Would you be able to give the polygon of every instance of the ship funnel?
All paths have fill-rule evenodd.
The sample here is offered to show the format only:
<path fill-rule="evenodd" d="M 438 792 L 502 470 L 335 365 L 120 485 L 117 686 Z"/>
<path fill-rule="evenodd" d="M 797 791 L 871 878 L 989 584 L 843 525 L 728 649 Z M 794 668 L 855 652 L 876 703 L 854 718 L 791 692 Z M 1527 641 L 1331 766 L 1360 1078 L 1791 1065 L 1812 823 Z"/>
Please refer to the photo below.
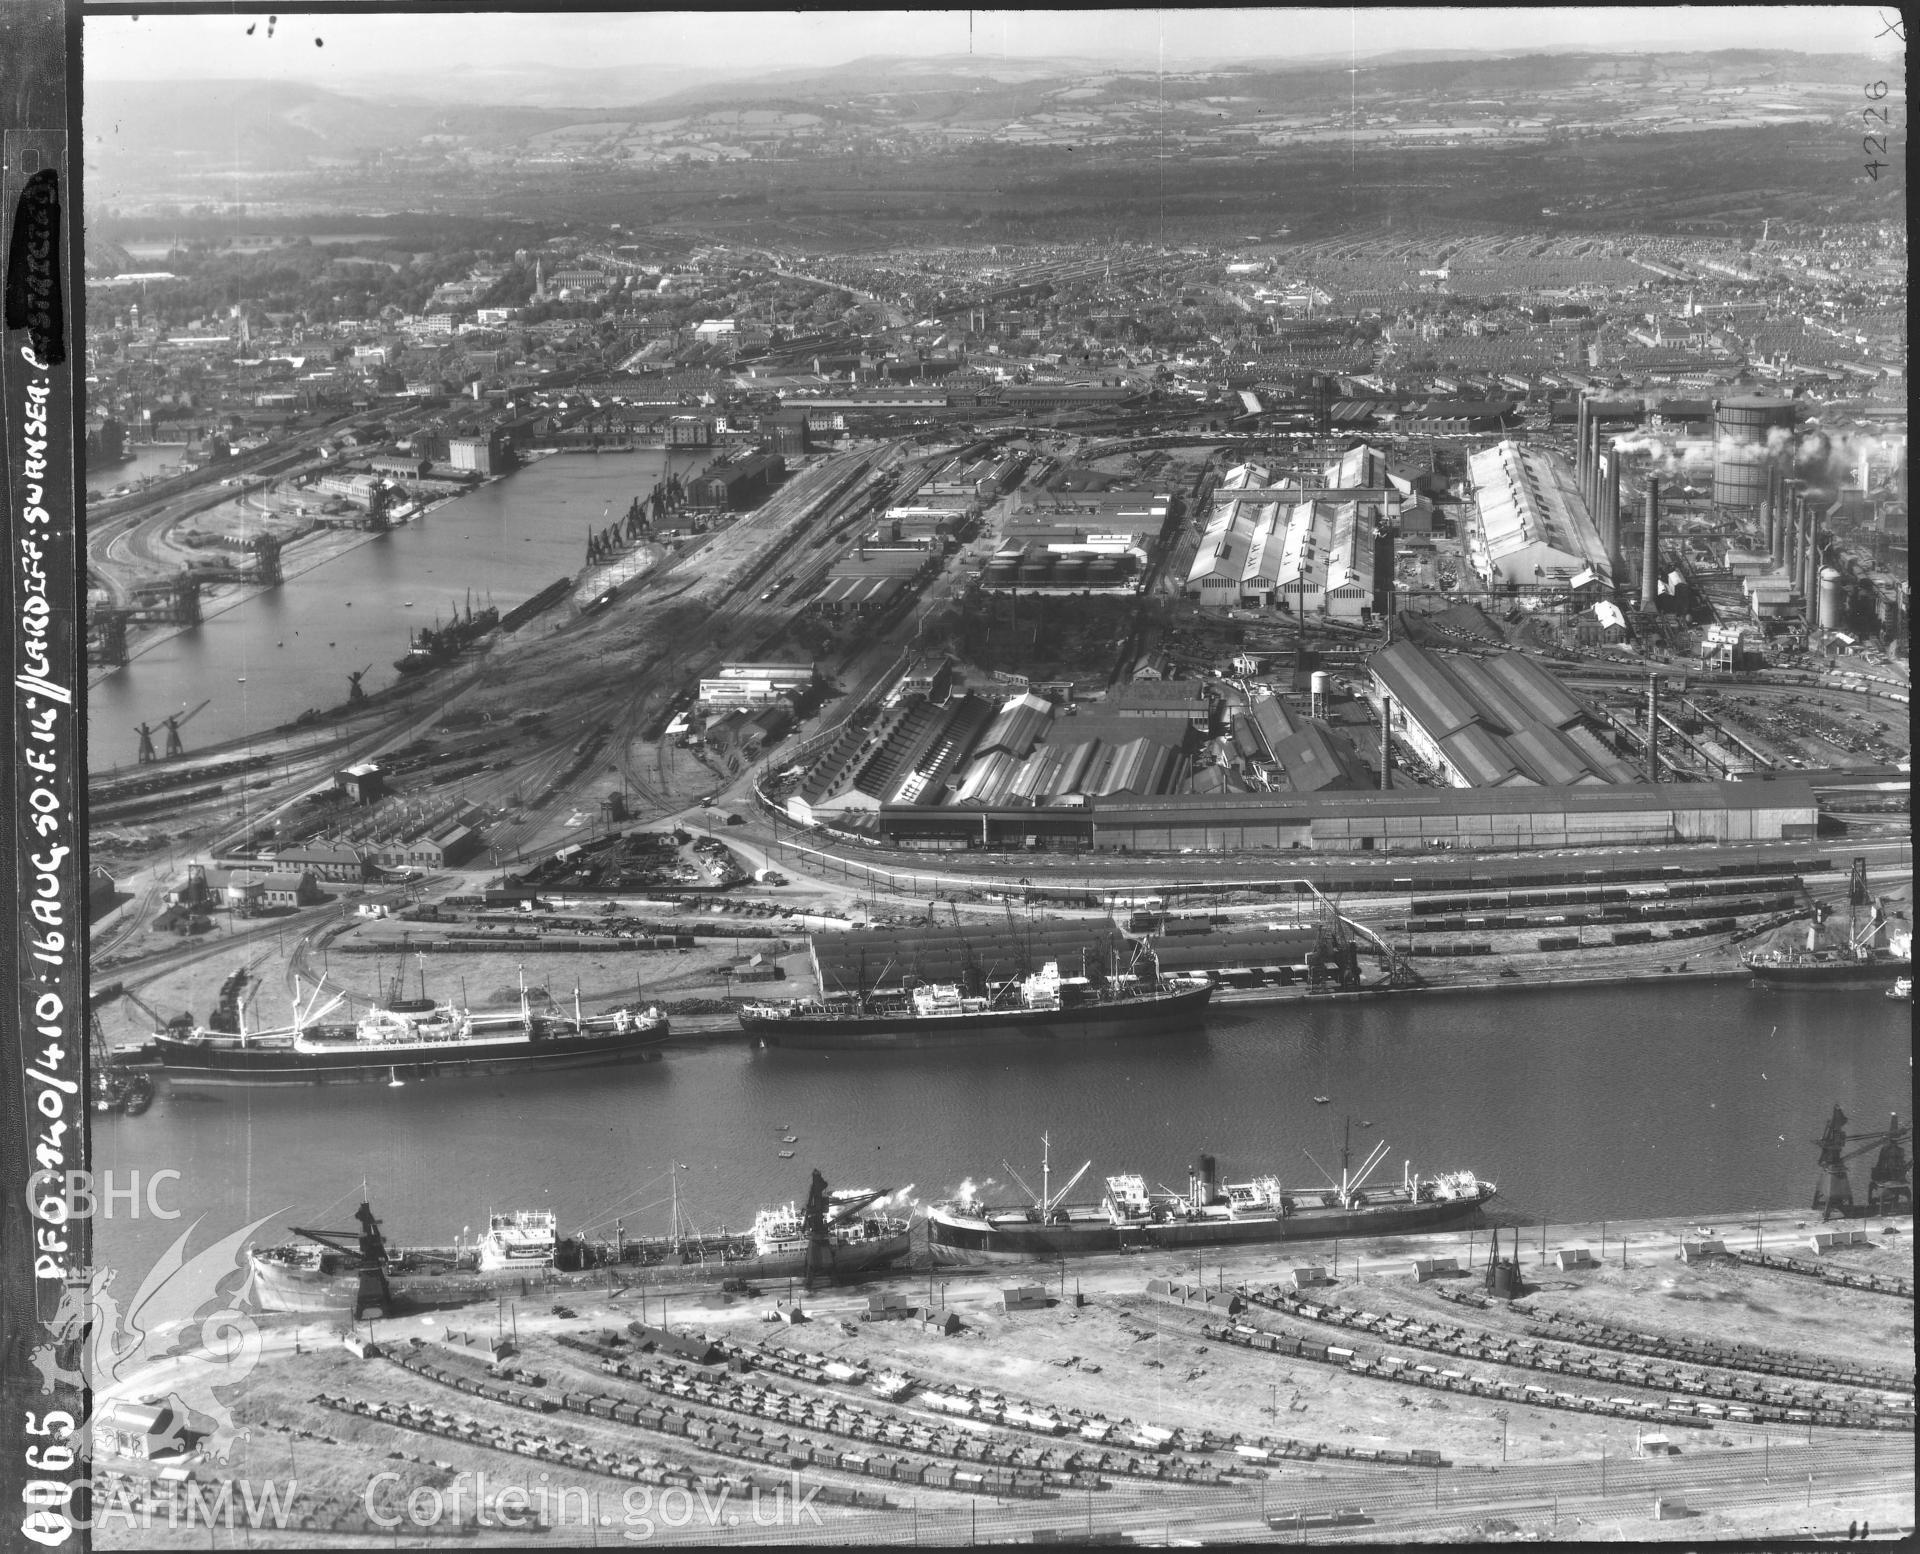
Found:
<path fill-rule="evenodd" d="M 1197 1172 L 1197 1194 L 1194 1201 L 1197 1206 L 1204 1206 L 1219 1200 L 1218 1160 L 1212 1153 L 1201 1153 L 1198 1158 Z"/>

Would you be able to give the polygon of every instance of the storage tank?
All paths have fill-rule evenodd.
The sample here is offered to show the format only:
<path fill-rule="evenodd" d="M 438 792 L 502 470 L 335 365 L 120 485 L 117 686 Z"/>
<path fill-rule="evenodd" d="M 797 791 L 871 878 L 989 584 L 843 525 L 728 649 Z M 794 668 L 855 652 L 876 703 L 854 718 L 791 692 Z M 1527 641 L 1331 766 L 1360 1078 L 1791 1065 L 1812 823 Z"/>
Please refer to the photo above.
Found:
<path fill-rule="evenodd" d="M 1841 626 L 1843 613 L 1842 574 L 1836 569 L 1828 565 L 1819 571 L 1819 624 L 1822 630 L 1836 630 Z"/>
<path fill-rule="evenodd" d="M 1793 429 L 1797 408 L 1792 400 L 1748 398 L 1717 401 L 1714 408 L 1715 446 L 1713 477 L 1713 499 L 1715 506 L 1757 515 L 1760 504 L 1767 500 L 1769 460 L 1766 447 L 1769 432 L 1776 428 Z"/>

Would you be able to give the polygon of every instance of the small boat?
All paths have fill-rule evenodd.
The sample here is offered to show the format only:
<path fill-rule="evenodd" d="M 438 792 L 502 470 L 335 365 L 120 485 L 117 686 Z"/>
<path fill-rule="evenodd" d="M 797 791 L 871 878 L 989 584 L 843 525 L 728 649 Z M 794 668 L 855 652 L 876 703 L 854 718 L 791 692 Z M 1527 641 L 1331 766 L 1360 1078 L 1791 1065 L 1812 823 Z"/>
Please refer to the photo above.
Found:
<path fill-rule="evenodd" d="M 238 676 L 236 679 L 236 683 L 242 684 L 246 683 L 246 676 Z"/>
<path fill-rule="evenodd" d="M 403 607 L 406 608 L 413 608 L 413 601 L 405 601 Z"/>
<path fill-rule="evenodd" d="M 1910 976 L 1902 976 L 1895 979 L 1893 984 L 1887 991 L 1885 996 L 1891 999 L 1899 1001 L 1912 1001 L 1912 980 Z"/>
<path fill-rule="evenodd" d="M 788 1144 L 793 1144 L 797 1142 L 797 1135 L 792 1134 L 788 1134 L 783 1137 L 782 1142 Z"/>
<path fill-rule="evenodd" d="M 779 1151 L 779 1157 L 783 1159 L 790 1159 L 794 1157 L 794 1151 L 790 1149 Z"/>
<path fill-rule="evenodd" d="M 1322 1095 L 1316 1095 L 1312 1098 L 1315 1104 L 1322 1105 L 1330 1104 L 1330 1097 Z"/>

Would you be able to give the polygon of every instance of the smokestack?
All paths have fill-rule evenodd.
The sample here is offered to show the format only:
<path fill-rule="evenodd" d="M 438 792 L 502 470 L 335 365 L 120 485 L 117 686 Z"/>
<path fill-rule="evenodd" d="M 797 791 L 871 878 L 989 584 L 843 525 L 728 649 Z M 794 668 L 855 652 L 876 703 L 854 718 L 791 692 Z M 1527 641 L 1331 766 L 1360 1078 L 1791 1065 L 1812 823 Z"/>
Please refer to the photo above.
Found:
<path fill-rule="evenodd" d="M 1608 449 L 1606 479 L 1601 504 L 1604 512 L 1609 564 L 1617 588 L 1622 570 L 1620 551 L 1620 517 L 1619 473 L 1620 456 L 1616 448 L 1610 444 Z"/>
<path fill-rule="evenodd" d="M 1577 403 L 1576 460 L 1577 487 L 1584 501 L 1588 498 L 1590 473 L 1589 422 L 1589 402 L 1583 394 Z"/>
<path fill-rule="evenodd" d="M 1649 674 L 1647 713 L 1647 734 L 1645 751 L 1648 780 L 1656 784 L 1662 780 L 1659 753 L 1659 678 L 1657 674 Z"/>
<path fill-rule="evenodd" d="M 1785 486 L 1777 469 L 1769 469 L 1769 490 L 1773 516 L 1769 549 L 1776 568 L 1782 563 L 1785 552 L 1785 538 L 1788 521 Z"/>
<path fill-rule="evenodd" d="M 1391 788 L 1391 738 L 1390 715 L 1391 698 L 1383 692 L 1381 703 L 1380 737 L 1381 757 L 1379 779 L 1380 790 L 1385 791 Z"/>
<path fill-rule="evenodd" d="M 1657 611 L 1657 596 L 1659 561 L 1658 538 L 1659 506 L 1659 482 L 1657 476 L 1649 476 L 1645 495 L 1643 552 L 1641 574 L 1641 609 L 1649 613 Z"/>
<path fill-rule="evenodd" d="M 1588 424 L 1588 460 L 1586 498 L 1590 511 L 1598 520 L 1601 500 L 1599 463 L 1600 451 L 1600 430 L 1597 418 L 1590 414 Z"/>
<path fill-rule="evenodd" d="M 1807 606 L 1809 619 L 1813 619 L 1817 588 L 1818 553 L 1817 530 L 1817 517 L 1813 504 L 1807 500 L 1803 491 L 1801 498 L 1803 541 L 1800 573 L 1802 594 Z"/>

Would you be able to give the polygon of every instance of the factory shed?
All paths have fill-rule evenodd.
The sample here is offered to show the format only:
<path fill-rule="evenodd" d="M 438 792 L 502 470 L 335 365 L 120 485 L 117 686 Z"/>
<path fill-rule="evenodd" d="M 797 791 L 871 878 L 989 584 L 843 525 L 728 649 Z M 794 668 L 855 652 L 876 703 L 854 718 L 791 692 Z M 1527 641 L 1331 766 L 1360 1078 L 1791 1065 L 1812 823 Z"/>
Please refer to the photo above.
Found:
<path fill-rule="evenodd" d="M 828 580 L 810 602 L 814 608 L 824 614 L 841 615 L 863 615 L 879 613 L 906 592 L 907 583 L 899 576 L 838 576 Z"/>
<path fill-rule="evenodd" d="M 1315 792 L 1327 789 L 1365 789 L 1373 786 L 1372 775 L 1347 742 L 1333 734 L 1323 723 L 1310 720 L 1277 742 L 1273 749 L 1274 759 L 1281 768 L 1288 787 L 1297 792 Z"/>
<path fill-rule="evenodd" d="M 1053 705 L 1045 698 L 1027 692 L 1005 703 L 976 748 L 976 755 L 982 756 L 1004 751 L 1022 760 L 1045 734 L 1053 719 Z"/>
<path fill-rule="evenodd" d="M 1471 788 L 1518 784 L 1561 786 L 1627 782 L 1636 774 L 1596 739 L 1572 736 L 1593 731 L 1595 716 L 1542 666 L 1515 654 L 1486 657 L 1434 654 L 1405 641 L 1389 644 L 1369 659 L 1376 703 L 1386 698 L 1395 735 L 1412 755 L 1436 768 L 1456 787 Z"/>
<path fill-rule="evenodd" d="M 1498 786 L 1509 782 L 1529 780 L 1498 737 L 1477 723 L 1468 723 L 1439 738 L 1436 742 L 1451 776 L 1461 780 L 1456 785 L 1475 788 Z"/>
<path fill-rule="evenodd" d="M 1292 850 L 1351 852 L 1476 848 L 1486 850 L 1707 842 L 1777 841 L 1810 835 L 1819 815 L 1812 790 L 1804 779 L 1786 778 L 1763 784 L 1736 782 L 1658 785 L 1504 786 L 1473 789 L 1204 794 L 1092 797 L 1084 807 L 976 809 L 967 811 L 891 803 L 880 806 L 880 834 L 913 847 L 990 847 L 1122 850 L 1137 852 Z"/>

